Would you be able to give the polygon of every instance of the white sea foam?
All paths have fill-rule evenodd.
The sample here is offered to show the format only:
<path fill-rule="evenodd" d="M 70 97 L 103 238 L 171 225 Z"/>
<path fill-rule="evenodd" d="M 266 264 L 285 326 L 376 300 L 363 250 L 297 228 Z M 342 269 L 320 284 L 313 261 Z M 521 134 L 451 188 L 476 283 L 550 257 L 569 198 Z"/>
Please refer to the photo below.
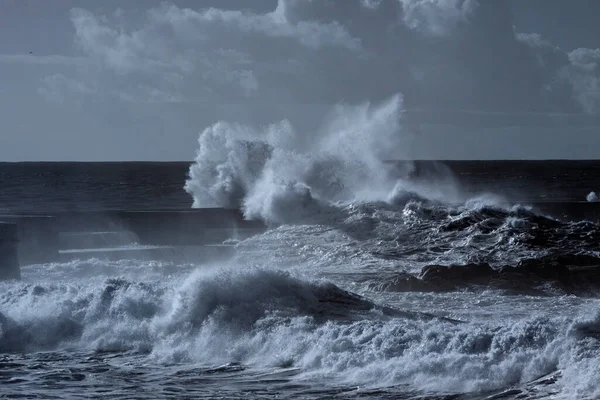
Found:
<path fill-rule="evenodd" d="M 374 105 L 367 103 L 356 106 L 336 106 L 318 131 L 311 133 L 299 133 L 286 121 L 271 125 L 262 131 L 234 124 L 220 122 L 208 128 L 200 135 L 198 152 L 195 163 L 191 167 L 185 188 L 194 198 L 194 207 L 218 206 L 242 208 L 248 218 L 262 218 L 270 222 L 294 222 L 333 212 L 330 206 L 337 202 L 388 200 L 397 190 L 398 177 L 391 174 L 392 167 L 385 160 L 406 157 L 401 129 L 402 97 L 397 95 L 380 104 Z M 423 187 L 415 187 L 415 191 L 426 192 Z"/>
<path fill-rule="evenodd" d="M 85 279 L 72 284 L 23 285 L 1 295 L 4 313 L 0 341 L 4 351 L 37 350 L 67 346 L 101 350 L 134 350 L 151 352 L 150 357 L 158 362 L 187 361 L 209 366 L 235 361 L 252 368 L 274 368 L 293 366 L 299 368 L 296 379 L 318 382 L 324 380 L 339 384 L 375 386 L 404 385 L 423 390 L 460 392 L 498 389 L 525 383 L 559 369 L 563 376 L 555 385 L 569 398 L 600 395 L 595 384 L 600 377 L 594 365 L 600 362 L 597 340 L 594 336 L 600 323 L 596 303 L 579 310 L 580 316 L 535 316 L 507 324 L 493 320 L 483 323 L 453 323 L 438 319 L 384 316 L 375 305 L 351 295 L 326 282 L 312 281 L 279 271 L 264 269 L 237 270 L 229 268 L 204 272 L 199 271 L 167 282 L 133 282 L 126 279 L 108 279 L 101 285 L 85 284 Z"/>

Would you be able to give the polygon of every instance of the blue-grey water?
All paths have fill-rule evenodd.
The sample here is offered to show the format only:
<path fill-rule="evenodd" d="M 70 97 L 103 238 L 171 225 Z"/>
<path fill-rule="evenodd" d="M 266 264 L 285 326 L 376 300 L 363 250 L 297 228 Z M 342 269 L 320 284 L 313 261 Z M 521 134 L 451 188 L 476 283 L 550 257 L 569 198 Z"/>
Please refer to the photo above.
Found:
<path fill-rule="evenodd" d="M 163 261 L 85 259 L 22 266 L 22 280 L 0 282 L 0 398 L 245 398 L 536 399 L 592 399 L 600 397 L 600 303 L 595 279 L 582 280 L 575 272 L 600 267 L 598 240 L 600 225 L 591 221 L 556 221 L 528 210 L 529 201 L 583 201 L 591 191 L 600 191 L 600 162 L 425 162 L 407 180 L 421 184 L 442 173 L 463 200 L 445 201 L 443 197 L 403 190 L 382 200 L 332 201 L 317 208 L 310 200 L 287 202 L 264 215 L 291 217 L 261 234 L 237 243 L 234 258 L 218 263 L 182 263 Z M 0 208 L 3 213 L 49 213 L 69 210 L 190 208 L 194 200 L 183 188 L 188 176 L 189 163 L 29 163 L 0 165 Z M 429 286 L 409 286 L 407 277 L 420 275 L 432 265 L 516 270 L 477 281 L 470 276 L 427 281 Z"/>

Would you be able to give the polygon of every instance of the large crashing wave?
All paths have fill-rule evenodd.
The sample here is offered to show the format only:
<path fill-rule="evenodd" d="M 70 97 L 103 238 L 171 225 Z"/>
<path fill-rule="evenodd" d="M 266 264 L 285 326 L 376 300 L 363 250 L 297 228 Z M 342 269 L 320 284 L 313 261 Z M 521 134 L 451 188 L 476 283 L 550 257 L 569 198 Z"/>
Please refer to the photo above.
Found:
<path fill-rule="evenodd" d="M 396 95 L 376 106 L 368 103 L 355 106 L 340 105 L 334 108 L 322 126 L 313 133 L 299 134 L 289 121 L 285 120 L 260 130 L 237 124 L 219 122 L 203 131 L 199 138 L 199 148 L 195 162 L 191 167 L 185 188 L 194 198 L 194 207 L 215 207 L 242 208 L 247 218 L 261 218 L 270 222 L 280 223 L 298 221 L 330 211 L 333 202 L 389 200 L 390 195 L 406 196 L 407 187 L 398 183 L 392 173 L 393 167 L 384 160 L 405 157 L 406 147 L 401 134 L 402 96 Z"/>
<path fill-rule="evenodd" d="M 259 369 L 297 367 L 299 376 L 316 382 L 323 379 L 340 384 L 382 386 L 407 385 L 421 390 L 461 392 L 494 390 L 528 382 L 540 376 L 560 370 L 563 377 L 556 382 L 563 398 L 598 398 L 598 331 L 600 316 L 593 307 L 581 309 L 572 316 L 532 317 L 521 321 L 490 321 L 486 324 L 460 323 L 408 314 L 395 315 L 369 301 L 330 284 L 304 280 L 286 273 L 260 269 L 197 271 L 174 282 L 141 282 L 127 278 L 107 279 L 100 285 L 85 282 L 31 285 L 23 283 L 15 290 L 4 290 L 0 299 L 0 352 L 16 353 L 69 348 L 84 351 L 140 351 L 159 363 L 190 362 L 206 366 L 213 366 L 231 362 Z"/>

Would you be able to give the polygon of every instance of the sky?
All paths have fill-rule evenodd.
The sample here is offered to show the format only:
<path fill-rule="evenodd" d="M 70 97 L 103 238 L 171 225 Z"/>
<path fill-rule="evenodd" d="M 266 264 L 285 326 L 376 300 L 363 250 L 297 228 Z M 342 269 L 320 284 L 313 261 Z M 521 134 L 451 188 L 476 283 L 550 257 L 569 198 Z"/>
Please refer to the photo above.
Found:
<path fill-rule="evenodd" d="M 404 108 L 399 135 L 412 135 L 410 151 L 398 152 L 416 159 L 502 159 L 599 158 L 600 135 L 600 2 L 596 0 L 291 0 L 186 0 L 166 2 L 155 0 L 0 0 L 0 161 L 48 161 L 193 160 L 200 131 L 220 120 L 260 127 L 286 119 L 299 131 L 313 131 L 337 104 L 378 103 L 400 93 Z"/>

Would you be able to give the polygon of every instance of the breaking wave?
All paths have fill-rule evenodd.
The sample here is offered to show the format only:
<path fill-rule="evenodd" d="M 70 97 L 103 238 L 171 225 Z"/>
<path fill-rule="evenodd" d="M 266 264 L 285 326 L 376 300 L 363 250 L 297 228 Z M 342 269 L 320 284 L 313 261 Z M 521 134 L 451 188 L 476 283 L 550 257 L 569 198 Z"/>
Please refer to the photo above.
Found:
<path fill-rule="evenodd" d="M 321 128 L 313 133 L 298 133 L 287 120 L 271 125 L 260 131 L 243 125 L 220 122 L 206 129 L 199 137 L 199 148 L 195 162 L 191 167 L 185 189 L 194 197 L 194 207 L 214 207 L 241 208 L 247 218 L 260 219 L 274 223 L 318 221 L 331 215 L 335 218 L 337 210 L 334 204 L 358 201 L 376 201 L 401 202 L 416 196 L 447 201 L 459 198 L 459 191 L 448 170 L 440 166 L 435 181 L 418 184 L 402 178 L 415 174 L 414 165 L 407 163 L 403 170 L 386 160 L 406 158 L 408 145 L 401 132 L 402 97 L 397 95 L 380 104 L 373 105 L 369 103 L 356 106 L 337 106 L 330 114 Z"/>
<path fill-rule="evenodd" d="M 240 365 L 239 370 L 248 367 L 271 368 L 296 368 L 296 379 L 317 381 L 333 379 L 339 384 L 385 387 L 407 385 L 414 389 L 456 392 L 489 391 L 524 384 L 547 374 L 558 373 L 555 385 L 566 393 L 597 395 L 599 390 L 592 383 L 600 377 L 591 365 L 600 361 L 598 355 L 600 318 L 597 311 L 583 310 L 580 317 L 535 317 L 507 324 L 491 321 L 487 324 L 465 323 L 424 314 L 403 312 L 381 306 L 326 282 L 311 282 L 280 271 L 253 269 L 244 271 L 222 270 L 207 272 L 194 272 L 171 285 L 157 282 L 147 283 L 118 278 L 106 279 L 102 285 L 69 284 L 23 285 L 17 289 L 3 292 L 1 300 L 4 313 L 0 317 L 0 348 L 2 352 L 36 351 L 68 347 L 100 351 L 139 351 L 162 363 L 189 361 L 205 365 Z"/>

